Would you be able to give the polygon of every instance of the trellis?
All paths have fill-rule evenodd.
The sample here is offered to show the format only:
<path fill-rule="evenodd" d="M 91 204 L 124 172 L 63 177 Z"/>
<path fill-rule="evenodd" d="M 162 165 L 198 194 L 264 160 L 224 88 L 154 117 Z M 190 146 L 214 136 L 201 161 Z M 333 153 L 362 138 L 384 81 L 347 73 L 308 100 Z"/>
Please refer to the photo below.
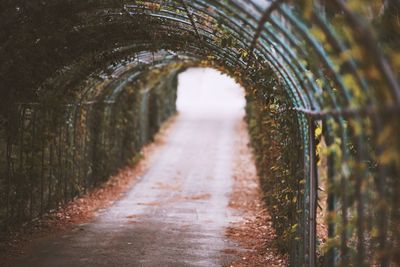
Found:
<path fill-rule="evenodd" d="M 79 102 L 66 104 L 55 108 L 42 103 L 16 103 L 12 115 L 9 119 L 13 123 L 12 128 L 1 133 L 0 137 L 4 147 L 4 157 L 0 162 L 1 169 L 5 171 L 1 181 L 1 195 L 0 226 L 9 228 L 16 224 L 38 218 L 50 210 L 55 210 L 77 197 L 90 191 L 93 187 L 100 186 L 117 170 L 130 163 L 138 157 L 143 146 L 150 142 L 163 122 L 176 112 L 175 105 L 176 100 L 177 72 L 169 68 L 167 73 L 161 74 L 157 71 L 157 77 L 150 82 L 145 81 L 156 70 L 162 68 L 153 53 L 146 52 L 136 56 L 129 62 L 130 68 L 118 66 L 112 67 L 111 76 L 121 72 L 120 76 L 101 85 L 101 95 L 92 100 L 81 98 Z M 148 67 L 148 63 L 152 63 L 152 71 Z M 139 80 L 144 84 L 139 86 Z"/>
<path fill-rule="evenodd" d="M 64 68 L 63 75 L 55 75 L 44 68 L 44 77 L 35 84 L 45 92 L 42 98 L 60 95 L 69 101 L 83 96 L 86 87 L 89 97 L 96 98 L 99 92 L 83 83 L 94 70 L 103 69 L 111 62 L 118 64 L 139 51 L 158 51 L 165 48 L 169 53 L 162 53 L 158 61 L 174 69 L 193 65 L 213 66 L 236 77 L 246 88 L 248 97 L 257 97 L 262 103 L 272 95 L 284 94 L 290 103 L 264 111 L 278 111 L 283 117 L 296 114 L 293 123 L 299 135 L 287 137 L 301 141 L 297 150 L 302 153 L 302 174 L 292 186 L 298 190 L 297 206 L 299 215 L 286 227 L 295 231 L 290 248 L 291 261 L 293 265 L 317 266 L 319 246 L 316 233 L 316 217 L 318 189 L 317 158 L 327 157 L 327 187 L 328 241 L 320 259 L 328 266 L 379 264 L 387 267 L 392 262 L 398 262 L 400 211 L 399 203 L 400 143 L 400 103 L 399 68 L 400 64 L 398 32 L 392 32 L 399 14 L 399 3 L 391 0 L 379 12 L 374 1 L 344 1 L 234 0 L 228 1 L 204 0 L 103 1 L 64 4 L 55 0 L 55 5 L 46 8 L 60 10 L 66 5 L 75 12 L 63 16 L 70 24 L 68 29 L 55 27 L 64 36 L 72 36 L 76 30 L 82 38 L 89 34 L 102 44 L 94 50 L 98 55 L 92 59 L 89 40 L 83 39 L 85 52 L 58 52 L 75 60 L 55 67 Z M 316 133 L 320 132 L 327 145 L 324 153 L 319 152 Z M 71 86 L 56 86 L 75 79 L 79 80 Z M 89 74 L 79 78 L 74 70 L 83 70 Z M 67 38 L 57 46 L 74 44 Z M 21 42 L 15 37 L 9 44 Z M 390 40 L 379 36 L 394 35 Z M 39 45 L 38 51 L 45 50 Z M 95 85 L 99 81 L 91 80 Z"/>

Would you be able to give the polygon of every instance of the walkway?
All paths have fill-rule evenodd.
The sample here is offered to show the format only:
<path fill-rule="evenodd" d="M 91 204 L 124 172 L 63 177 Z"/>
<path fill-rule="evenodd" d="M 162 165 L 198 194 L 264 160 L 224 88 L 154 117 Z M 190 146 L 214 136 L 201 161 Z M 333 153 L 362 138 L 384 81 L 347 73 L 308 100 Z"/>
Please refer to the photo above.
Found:
<path fill-rule="evenodd" d="M 84 226 L 77 227 L 67 234 L 43 239 L 32 248 L 27 255 L 17 262 L 16 266 L 172 266 L 222 266 L 234 260 L 234 256 L 222 252 L 237 246 L 226 239 L 225 231 L 229 224 L 236 219 L 232 212 L 228 207 L 229 197 L 232 190 L 232 166 L 235 149 L 233 144 L 237 133 L 236 127 L 244 115 L 243 106 L 244 100 L 240 89 L 234 84 L 223 82 L 215 72 L 199 69 L 193 69 L 180 76 L 181 87 L 178 101 L 179 115 L 166 137 L 166 141 L 150 159 L 150 168 L 136 184 L 126 194 L 122 199 L 98 215 L 94 221 Z M 193 85 L 192 74 L 206 71 L 205 80 L 198 81 Z M 212 81 L 212 89 L 207 81 Z"/>

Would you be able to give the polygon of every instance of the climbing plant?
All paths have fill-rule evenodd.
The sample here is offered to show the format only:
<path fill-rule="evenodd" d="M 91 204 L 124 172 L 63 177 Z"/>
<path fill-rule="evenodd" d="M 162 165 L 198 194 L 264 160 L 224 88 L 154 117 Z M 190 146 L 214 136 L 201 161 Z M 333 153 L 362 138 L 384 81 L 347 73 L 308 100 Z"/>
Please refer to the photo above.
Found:
<path fill-rule="evenodd" d="M 160 80 L 189 66 L 212 66 L 232 75 L 246 88 L 247 116 L 259 172 L 268 205 L 273 213 L 274 225 L 282 236 L 282 247 L 289 251 L 292 266 L 350 266 L 399 264 L 400 215 L 399 204 L 400 145 L 399 134 L 400 91 L 399 80 L 400 52 L 399 1 L 353 0 L 274 0 L 233 0 L 227 1 L 205 0 L 165 0 L 137 1 L 133 0 L 49 1 L 1 1 L 0 6 L 0 117 L 2 141 L 2 177 L 1 181 L 18 203 L 28 203 L 26 196 L 15 195 L 10 182 L 22 181 L 31 175 L 30 183 L 22 183 L 17 190 L 22 192 L 35 185 L 40 176 L 40 159 L 31 152 L 40 151 L 41 144 L 31 144 L 30 135 L 45 137 L 45 157 L 57 156 L 54 146 L 61 140 L 71 140 L 72 132 L 82 134 L 81 143 L 95 140 L 100 144 L 93 162 L 99 164 L 101 159 L 122 151 L 109 140 L 118 135 L 118 145 L 129 143 L 144 133 L 135 126 L 124 121 L 136 121 L 137 117 L 127 111 L 128 107 L 139 108 L 150 102 L 157 111 L 150 120 L 158 122 L 157 115 L 169 114 L 162 101 L 172 101 L 173 95 L 143 96 L 142 103 L 130 94 L 130 81 Z M 317 206 L 323 207 L 327 229 L 326 243 L 320 243 L 316 233 Z M 65 175 L 61 168 L 53 166 L 44 173 L 61 181 Z M 322 171 L 326 178 L 326 204 L 319 196 L 321 181 L 318 176 Z M 135 69 L 154 71 L 152 75 L 134 76 Z M 318 158 L 326 158 L 326 168 L 317 170 Z M 24 143 L 30 149 L 17 151 L 12 147 Z M 121 124 L 122 129 L 109 129 L 114 120 Z M 136 133 L 129 136 L 122 133 L 124 126 Z M 8 157 L 20 164 L 5 164 Z M 82 154 L 81 158 L 94 152 L 90 150 Z M 327 145 L 322 148 L 319 144 L 320 139 Z M 122 103 L 113 108 L 112 101 Z M 102 138 L 92 139 L 98 132 Z M 36 118 L 35 127 L 30 123 Z M 84 107 L 81 103 L 93 103 Z M 6 206 L 1 205 L 3 215 Z M 24 209 L 21 204 L 16 209 Z"/>
<path fill-rule="evenodd" d="M 271 73 L 264 73 L 269 76 L 268 83 L 260 87 L 253 88 L 247 97 L 247 120 L 254 150 L 258 170 L 264 194 L 264 197 L 273 216 L 274 225 L 277 231 L 279 238 L 280 247 L 286 250 L 290 250 L 290 246 L 296 245 L 291 241 L 298 239 L 299 224 L 297 222 L 302 215 L 302 207 L 298 206 L 298 198 L 303 198 L 299 191 L 304 190 L 304 182 L 303 163 L 298 160 L 302 155 L 301 133 L 298 131 L 299 123 L 296 113 L 291 110 L 292 106 L 287 100 L 286 94 L 283 88 L 284 85 Z"/>

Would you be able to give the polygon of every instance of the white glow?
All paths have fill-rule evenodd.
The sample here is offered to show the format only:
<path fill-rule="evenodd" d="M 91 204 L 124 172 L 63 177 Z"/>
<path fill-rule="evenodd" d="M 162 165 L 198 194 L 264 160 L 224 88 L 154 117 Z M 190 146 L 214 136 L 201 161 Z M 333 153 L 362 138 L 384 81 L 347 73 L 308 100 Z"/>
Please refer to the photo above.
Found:
<path fill-rule="evenodd" d="M 233 79 L 213 69 L 205 68 L 192 68 L 179 75 L 178 99 L 177 104 L 178 111 L 182 114 L 193 113 L 206 116 L 215 116 L 222 115 L 233 112 L 243 112 L 245 104 L 244 91 Z"/>

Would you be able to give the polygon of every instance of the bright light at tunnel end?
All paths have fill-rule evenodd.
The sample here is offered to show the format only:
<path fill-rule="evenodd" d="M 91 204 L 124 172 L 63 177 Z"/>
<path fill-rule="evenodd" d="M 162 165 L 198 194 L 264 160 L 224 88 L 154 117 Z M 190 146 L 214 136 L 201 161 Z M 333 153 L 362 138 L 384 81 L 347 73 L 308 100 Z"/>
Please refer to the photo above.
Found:
<path fill-rule="evenodd" d="M 216 116 L 234 112 L 242 112 L 244 116 L 245 99 L 244 98 L 244 89 L 228 76 L 216 70 L 209 68 L 191 68 L 179 75 L 177 108 L 180 113 L 194 112 L 209 116 Z"/>

